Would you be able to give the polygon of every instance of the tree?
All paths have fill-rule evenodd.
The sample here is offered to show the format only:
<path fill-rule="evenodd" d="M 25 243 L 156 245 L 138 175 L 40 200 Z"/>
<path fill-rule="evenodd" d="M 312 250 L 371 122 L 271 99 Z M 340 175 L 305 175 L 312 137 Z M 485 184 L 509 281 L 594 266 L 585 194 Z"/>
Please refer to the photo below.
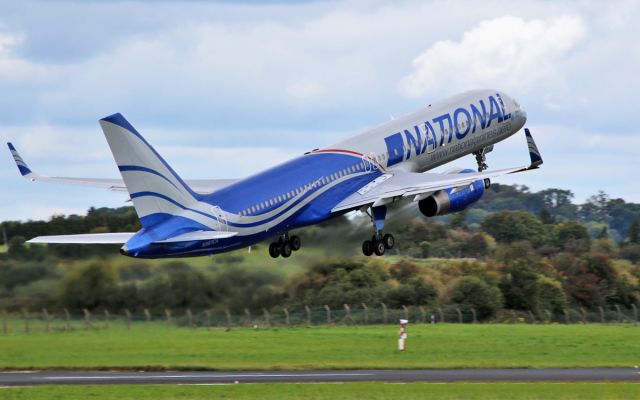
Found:
<path fill-rule="evenodd" d="M 560 249 L 572 252 L 576 254 L 580 254 L 590 251 L 591 238 L 589 233 L 585 226 L 576 221 L 567 221 L 555 226 L 551 240 L 554 246 Z"/>
<path fill-rule="evenodd" d="M 639 222 L 637 217 L 634 217 L 628 229 L 628 238 L 630 243 L 636 244 L 640 243 L 640 222 Z"/>
<path fill-rule="evenodd" d="M 545 206 L 540 212 L 539 217 L 542 223 L 546 225 L 550 225 L 555 223 L 555 219 L 553 216 Z"/>
<path fill-rule="evenodd" d="M 486 218 L 481 225 L 482 230 L 494 237 L 498 242 L 507 243 L 512 243 L 518 241 L 530 241 L 534 246 L 538 246 L 542 243 L 544 235 L 544 227 L 540 220 L 529 213 L 525 211 L 501 211 L 493 214 Z"/>
<path fill-rule="evenodd" d="M 108 307 L 115 296 L 117 291 L 116 282 L 116 275 L 112 267 L 108 264 L 96 262 L 79 268 L 71 272 L 63 282 L 62 293 L 62 301 L 65 306 L 74 310 L 80 310 L 84 308 L 91 310 L 101 307 Z"/>
<path fill-rule="evenodd" d="M 476 310 L 478 319 L 487 319 L 495 315 L 497 311 L 503 307 L 503 298 L 498 288 L 490 285 L 483 280 L 473 276 L 462 277 L 455 281 L 451 289 L 450 296 L 451 300 L 455 303 L 472 307 Z"/>

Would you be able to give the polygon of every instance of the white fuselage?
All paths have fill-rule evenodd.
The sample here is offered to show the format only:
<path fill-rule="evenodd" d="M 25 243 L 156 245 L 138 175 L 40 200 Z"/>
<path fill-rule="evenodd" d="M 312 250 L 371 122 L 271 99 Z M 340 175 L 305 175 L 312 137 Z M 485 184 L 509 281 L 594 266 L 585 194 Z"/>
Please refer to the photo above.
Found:
<path fill-rule="evenodd" d="M 463 93 L 429 105 L 323 149 L 344 149 L 374 157 L 378 164 L 391 172 L 398 170 L 410 172 L 424 172 L 451 161 L 490 146 L 507 138 L 522 128 L 526 121 L 526 113 L 515 100 L 503 92 L 492 90 L 477 90 Z M 388 139 L 395 136 L 395 141 Z"/>

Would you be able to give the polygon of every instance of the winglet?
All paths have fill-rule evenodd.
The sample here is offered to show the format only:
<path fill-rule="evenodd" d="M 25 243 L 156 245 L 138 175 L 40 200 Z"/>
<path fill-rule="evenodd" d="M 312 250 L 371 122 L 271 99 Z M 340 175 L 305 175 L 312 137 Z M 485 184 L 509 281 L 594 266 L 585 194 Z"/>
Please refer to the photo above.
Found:
<path fill-rule="evenodd" d="M 22 176 L 26 177 L 27 176 L 32 174 L 33 172 L 31 170 L 24 161 L 15 148 L 12 143 L 8 142 L 7 144 L 13 156 L 15 162 Z"/>
<path fill-rule="evenodd" d="M 544 163 L 541 157 L 540 153 L 532 136 L 528 128 L 525 128 L 525 133 L 527 140 L 531 160 L 531 164 L 529 169 L 534 169 L 538 167 Z"/>

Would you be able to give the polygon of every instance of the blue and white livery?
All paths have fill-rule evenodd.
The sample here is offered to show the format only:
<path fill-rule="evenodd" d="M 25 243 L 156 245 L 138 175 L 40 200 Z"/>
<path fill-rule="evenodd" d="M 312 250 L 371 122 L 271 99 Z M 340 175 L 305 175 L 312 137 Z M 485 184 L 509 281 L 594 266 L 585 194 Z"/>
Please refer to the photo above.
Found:
<path fill-rule="evenodd" d="M 404 201 L 414 201 L 426 217 L 461 211 L 480 199 L 493 177 L 533 169 L 543 163 L 530 131 L 525 129 L 531 162 L 526 166 L 493 171 L 486 171 L 485 157 L 495 144 L 518 132 L 526 123 L 526 113 L 515 100 L 503 92 L 492 90 L 478 90 L 464 93 L 427 106 L 328 147 L 314 150 L 277 166 L 240 180 L 183 180 L 130 123 L 119 113 L 100 119 L 100 124 L 123 179 L 64 178 L 39 175 L 30 169 L 12 144 L 8 145 L 21 174 L 31 181 L 48 181 L 101 187 L 116 191 L 127 191 L 138 215 L 142 229 L 134 233 L 122 233 L 43 236 L 29 240 L 34 243 L 122 243 L 121 253 L 130 257 L 149 258 L 185 257 L 216 254 L 244 247 L 273 238 L 268 250 L 273 257 L 287 257 L 300 248 L 300 238 L 288 233 L 297 228 L 317 223 L 358 209 L 370 215 L 375 234 L 362 243 L 364 255 L 381 254 L 395 245 L 393 235 L 382 234 L 387 208 Z M 479 170 L 451 170 L 443 174 L 424 172 L 469 154 L 475 155 Z"/>

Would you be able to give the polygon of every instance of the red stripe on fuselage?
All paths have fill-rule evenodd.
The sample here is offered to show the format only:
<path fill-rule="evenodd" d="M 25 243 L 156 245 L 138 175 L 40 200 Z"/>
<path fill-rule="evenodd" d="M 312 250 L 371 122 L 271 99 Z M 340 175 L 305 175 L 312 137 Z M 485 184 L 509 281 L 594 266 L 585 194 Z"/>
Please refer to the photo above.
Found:
<path fill-rule="evenodd" d="M 310 154 L 321 153 L 340 153 L 354 155 L 365 158 L 367 158 L 373 161 L 384 171 L 387 169 L 383 166 L 374 158 L 373 159 L 369 156 L 365 156 L 364 154 L 357 152 L 349 150 L 337 149 L 324 149 L 322 150 L 316 150 L 310 153 Z"/>

